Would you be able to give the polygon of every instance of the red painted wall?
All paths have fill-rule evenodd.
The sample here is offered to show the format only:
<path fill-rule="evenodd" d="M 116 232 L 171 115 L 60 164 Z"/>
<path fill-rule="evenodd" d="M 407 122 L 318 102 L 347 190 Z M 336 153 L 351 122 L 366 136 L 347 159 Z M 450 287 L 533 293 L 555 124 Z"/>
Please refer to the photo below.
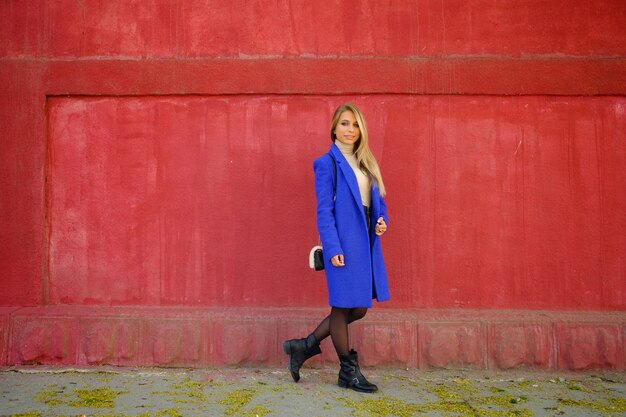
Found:
<path fill-rule="evenodd" d="M 305 269 L 306 250 L 315 240 L 311 160 L 327 148 L 326 128 L 332 107 L 349 98 L 363 107 L 371 125 L 373 146 L 387 179 L 392 230 L 385 243 L 393 295 L 389 308 L 444 307 L 626 310 L 626 271 L 626 181 L 625 94 L 626 9 L 620 0 L 507 2 L 491 1 L 400 1 L 391 8 L 376 1 L 339 1 L 293 6 L 273 1 L 77 2 L 67 0 L 42 2 L 8 1 L 0 2 L 0 102 L 2 150 L 0 154 L 0 268 L 3 285 L 0 304 L 7 306 L 78 304 L 253 306 L 325 306 L 324 278 Z"/>
<path fill-rule="evenodd" d="M 222 306 L 316 306 L 326 302 L 323 275 L 306 270 L 305 256 L 317 237 L 314 220 L 315 208 L 311 160 L 329 146 L 325 125 L 336 104 L 350 99 L 360 104 L 368 116 L 373 146 L 387 179 L 393 230 L 384 241 L 393 295 L 392 307 L 471 307 L 475 308 L 624 309 L 626 228 L 626 99 L 617 97 L 582 98 L 578 97 L 402 96 L 277 96 L 51 98 L 47 101 L 49 146 L 48 173 L 49 272 L 47 301 L 52 304 L 92 304 Z"/>
<path fill-rule="evenodd" d="M 117 0 L 104 3 L 93 0 L 77 2 L 70 0 L 45 1 L 36 3 L 18 0 L 3 1 L 0 11 L 3 22 L 0 33 L 3 42 L 0 48 L 3 56 L 71 58 L 104 56 L 122 59 L 135 58 L 154 59 L 167 57 L 188 58 L 202 57 L 255 59 L 271 57 L 312 58 L 345 56 L 350 57 L 420 57 L 474 55 L 517 57 L 551 55 L 556 58 L 577 57 L 623 57 L 626 46 L 623 2 L 619 0 L 577 1 L 555 0 L 551 1 L 447 0 L 396 1 L 391 4 L 374 0 L 324 0 L 320 2 L 247 1 L 237 0 L 129 1 Z"/>
<path fill-rule="evenodd" d="M 415 0 L 392 2 L 343 0 L 316 2 L 193 0 L 167 1 L 44 1 L 0 0 L 0 365 L 27 363 L 150 365 L 212 365 L 250 363 L 284 363 L 279 340 L 306 332 L 327 309 L 323 275 L 307 270 L 308 249 L 315 241 L 312 159 L 328 149 L 327 126 L 333 108 L 350 99 L 364 109 L 389 191 L 390 232 L 384 240 L 393 300 L 374 311 L 354 330 L 366 363 L 429 367 L 454 366 L 624 369 L 626 358 L 626 10 L 623 0 L 573 1 Z M 332 348 L 325 349 L 325 360 L 332 360 Z"/>

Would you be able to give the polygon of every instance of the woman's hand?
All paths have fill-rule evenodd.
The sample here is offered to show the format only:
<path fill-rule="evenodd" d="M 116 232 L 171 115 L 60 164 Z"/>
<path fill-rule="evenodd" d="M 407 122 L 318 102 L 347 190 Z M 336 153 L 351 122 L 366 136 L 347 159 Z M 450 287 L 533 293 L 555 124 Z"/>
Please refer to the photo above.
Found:
<path fill-rule="evenodd" d="M 378 218 L 375 228 L 375 232 L 377 236 L 381 236 L 385 233 L 387 229 L 387 225 L 383 217 L 382 216 Z"/>
<path fill-rule="evenodd" d="M 344 260 L 344 256 L 342 253 L 331 258 L 331 262 L 333 266 L 337 267 L 341 267 L 345 266 Z"/>

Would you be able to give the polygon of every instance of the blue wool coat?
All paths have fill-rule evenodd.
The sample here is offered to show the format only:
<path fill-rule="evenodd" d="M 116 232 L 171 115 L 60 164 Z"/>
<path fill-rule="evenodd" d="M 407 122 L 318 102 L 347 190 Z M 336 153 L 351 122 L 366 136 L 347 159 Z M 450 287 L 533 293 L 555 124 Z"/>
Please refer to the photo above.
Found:
<path fill-rule="evenodd" d="M 336 160 L 336 199 L 334 199 L 334 167 L 329 155 L 325 154 L 314 161 L 315 185 L 317 204 L 317 224 L 323 248 L 325 268 L 329 297 L 329 305 L 336 307 L 348 308 L 357 307 L 371 307 L 373 297 L 379 302 L 389 300 L 389 292 L 380 239 L 375 233 L 376 220 L 381 216 L 388 222 L 385 203 L 376 185 L 371 186 L 371 227 L 369 234 L 356 177 L 348 162 L 334 143 L 329 152 Z M 334 267 L 329 259 L 343 253 L 345 266 L 341 267 Z"/>

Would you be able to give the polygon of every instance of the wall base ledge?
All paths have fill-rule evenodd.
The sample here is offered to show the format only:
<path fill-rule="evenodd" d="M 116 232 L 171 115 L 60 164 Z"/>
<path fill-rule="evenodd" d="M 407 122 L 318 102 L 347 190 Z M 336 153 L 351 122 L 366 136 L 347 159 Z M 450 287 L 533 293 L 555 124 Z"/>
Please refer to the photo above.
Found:
<path fill-rule="evenodd" d="M 0 365 L 31 365 L 35 364 L 87 366 L 113 365 L 122 366 L 189 366 L 193 367 L 254 365 L 273 366 L 286 365 L 287 359 L 280 346 L 284 339 L 306 336 L 328 312 L 328 308 L 216 307 L 58 306 L 0 307 Z M 357 348 L 364 365 L 420 368 L 533 369 L 551 370 L 626 369 L 626 311 L 586 311 L 492 310 L 442 309 L 398 309 L 376 308 L 369 311 L 365 318 L 351 327 L 351 345 Z M 322 354 L 306 363 L 316 367 L 337 362 L 330 339 L 322 341 Z"/>

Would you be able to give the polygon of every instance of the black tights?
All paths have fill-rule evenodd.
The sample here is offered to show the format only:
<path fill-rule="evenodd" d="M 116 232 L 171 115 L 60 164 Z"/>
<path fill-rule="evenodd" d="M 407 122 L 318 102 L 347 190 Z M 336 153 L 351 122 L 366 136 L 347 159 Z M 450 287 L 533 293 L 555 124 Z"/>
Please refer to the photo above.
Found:
<path fill-rule="evenodd" d="M 349 324 L 364 317 L 367 312 L 367 308 L 362 307 L 356 308 L 342 308 L 332 307 L 331 312 L 318 326 L 313 333 L 317 341 L 320 342 L 330 335 L 335 349 L 338 355 L 346 356 L 349 355 L 349 341 L 348 324 Z"/>

